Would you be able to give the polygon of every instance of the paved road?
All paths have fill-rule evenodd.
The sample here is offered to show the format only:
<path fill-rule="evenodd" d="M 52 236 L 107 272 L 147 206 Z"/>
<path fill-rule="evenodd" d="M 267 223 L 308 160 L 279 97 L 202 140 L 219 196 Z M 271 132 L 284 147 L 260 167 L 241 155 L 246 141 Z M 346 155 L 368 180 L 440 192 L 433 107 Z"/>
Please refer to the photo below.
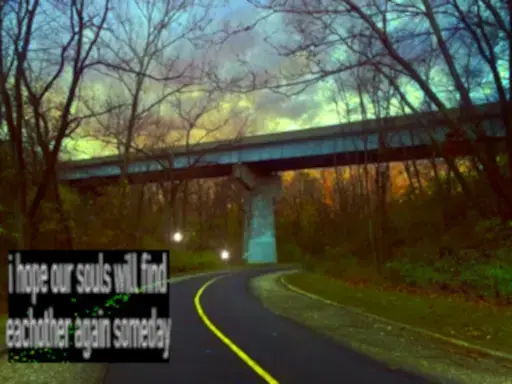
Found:
<path fill-rule="evenodd" d="M 171 362 L 167 364 L 110 364 L 106 377 L 106 383 L 140 384 L 144 383 L 239 384 L 268 383 L 296 384 L 307 383 L 427 383 L 426 380 L 401 372 L 393 371 L 373 360 L 350 350 L 297 324 L 291 322 L 265 309 L 256 298 L 251 295 L 248 288 L 248 278 L 263 273 L 263 269 L 226 274 L 206 287 L 200 296 L 200 305 L 211 323 L 244 353 L 264 371 L 261 375 L 256 372 L 207 326 L 199 315 L 194 302 L 197 293 L 214 275 L 193 278 L 171 285 L 171 311 L 173 322 L 171 348 Z M 269 375 L 266 380 L 262 376 Z"/>

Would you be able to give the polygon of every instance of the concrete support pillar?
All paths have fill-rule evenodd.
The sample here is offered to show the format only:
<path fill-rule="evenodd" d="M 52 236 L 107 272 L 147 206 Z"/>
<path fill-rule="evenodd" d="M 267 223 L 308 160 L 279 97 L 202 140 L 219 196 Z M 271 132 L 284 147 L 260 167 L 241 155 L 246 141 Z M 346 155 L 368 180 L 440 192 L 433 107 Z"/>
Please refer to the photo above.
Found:
<path fill-rule="evenodd" d="M 276 175 L 257 175 L 244 165 L 237 165 L 234 170 L 235 177 L 245 186 L 246 192 L 244 200 L 245 204 L 244 248 L 244 253 L 243 257 L 251 264 L 264 263 L 277 263 L 277 257 L 274 209 L 274 200 L 279 195 L 281 188 L 281 178 Z"/>

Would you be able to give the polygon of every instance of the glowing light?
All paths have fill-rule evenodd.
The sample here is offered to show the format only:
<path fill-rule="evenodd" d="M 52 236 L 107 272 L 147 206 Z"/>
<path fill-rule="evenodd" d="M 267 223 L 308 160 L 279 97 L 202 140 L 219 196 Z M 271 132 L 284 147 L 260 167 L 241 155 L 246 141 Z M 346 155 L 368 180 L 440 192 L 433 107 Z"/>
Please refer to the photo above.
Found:
<path fill-rule="evenodd" d="M 221 255 L 220 255 L 222 260 L 228 260 L 230 256 L 228 251 L 227 250 L 223 250 L 222 252 L 221 250 Z"/>
<path fill-rule="evenodd" d="M 179 232 L 175 232 L 177 233 L 174 233 L 173 237 L 173 241 L 176 242 L 181 242 L 183 239 L 183 235 Z"/>

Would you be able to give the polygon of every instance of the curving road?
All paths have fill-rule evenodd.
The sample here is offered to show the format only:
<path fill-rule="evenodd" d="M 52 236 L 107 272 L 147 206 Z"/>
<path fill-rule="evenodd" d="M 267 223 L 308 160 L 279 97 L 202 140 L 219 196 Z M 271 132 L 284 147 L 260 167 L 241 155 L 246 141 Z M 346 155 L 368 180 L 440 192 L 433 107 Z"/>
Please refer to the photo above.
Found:
<path fill-rule="evenodd" d="M 391 370 L 384 365 L 351 350 L 269 311 L 249 292 L 248 281 L 251 277 L 275 270 L 271 268 L 233 273 L 221 273 L 197 277 L 172 284 L 171 295 L 171 312 L 173 320 L 170 364 L 110 364 L 105 379 L 105 383 L 140 384 L 144 383 L 239 384 L 268 383 L 296 384 L 327 383 L 427 383 L 427 380 L 399 371 Z M 222 276 L 205 286 L 215 276 Z"/>

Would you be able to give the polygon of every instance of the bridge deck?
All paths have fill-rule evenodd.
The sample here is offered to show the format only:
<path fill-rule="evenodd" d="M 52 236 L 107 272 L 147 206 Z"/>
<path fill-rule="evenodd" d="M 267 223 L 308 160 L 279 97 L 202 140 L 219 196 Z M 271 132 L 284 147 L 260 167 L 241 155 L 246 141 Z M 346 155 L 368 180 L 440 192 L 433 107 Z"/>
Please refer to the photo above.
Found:
<path fill-rule="evenodd" d="M 134 158 L 129 166 L 129 174 L 132 182 L 145 182 L 161 180 L 170 177 L 172 168 L 172 178 L 195 178 L 218 177 L 231 175 L 233 164 L 245 163 L 270 172 L 375 162 L 380 161 L 399 161 L 440 156 L 429 145 L 433 140 L 443 142 L 448 131 L 447 120 L 438 113 L 426 113 L 418 116 L 412 115 L 376 120 L 370 120 L 290 132 L 263 135 L 161 150 L 148 156 Z M 60 164 L 59 171 L 62 180 L 74 183 L 110 183 L 119 177 L 121 172 L 119 155 L 64 163 Z M 482 124 L 489 137 L 500 140 L 504 135 L 504 129 L 501 123 L 498 104 L 489 104 L 480 107 Z M 449 111 L 450 117 L 464 122 L 467 131 L 471 132 L 473 123 L 468 122 L 459 109 Z M 458 145 L 455 155 L 469 154 L 467 145 Z M 379 144 L 385 139 L 385 151 Z"/>

